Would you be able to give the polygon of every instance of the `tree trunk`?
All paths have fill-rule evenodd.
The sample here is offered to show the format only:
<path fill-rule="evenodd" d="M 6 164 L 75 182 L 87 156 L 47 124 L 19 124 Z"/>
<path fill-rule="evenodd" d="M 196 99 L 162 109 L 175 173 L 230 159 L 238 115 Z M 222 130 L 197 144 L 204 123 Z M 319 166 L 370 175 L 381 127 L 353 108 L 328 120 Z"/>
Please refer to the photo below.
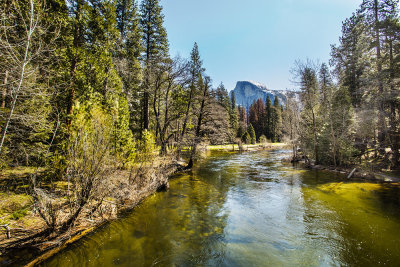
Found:
<path fill-rule="evenodd" d="M 394 85 L 395 73 L 394 67 L 393 46 L 393 41 L 389 36 L 389 55 L 390 65 L 389 63 L 390 71 L 389 79 L 390 87 L 390 98 L 389 102 L 390 106 L 390 141 L 391 147 L 393 154 L 392 160 L 392 164 L 391 169 L 397 169 L 400 167 L 399 158 L 399 137 L 397 121 L 396 114 L 396 102 L 395 100 L 396 96 L 395 91 L 396 89 Z"/>
<path fill-rule="evenodd" d="M 67 125 L 71 125 L 72 122 L 71 117 L 73 113 L 73 106 L 76 96 L 76 74 L 77 66 L 79 59 L 77 52 L 80 47 L 80 41 L 82 32 L 81 25 L 81 8 L 83 4 L 81 0 L 79 0 L 75 3 L 77 4 L 75 14 L 74 38 L 73 41 L 74 53 L 71 60 L 70 75 L 70 82 L 68 95 L 67 112 Z"/>
<path fill-rule="evenodd" d="M 374 8 L 375 26 L 375 30 L 376 56 L 377 64 L 378 90 L 379 96 L 382 97 L 384 92 L 383 83 L 381 77 L 382 72 L 381 51 L 380 37 L 379 24 L 379 19 L 378 0 L 374 0 Z M 379 129 L 378 136 L 379 145 L 381 155 L 385 152 L 384 148 L 384 144 L 386 137 L 385 115 L 384 114 L 384 103 L 381 98 L 378 102 L 378 113 L 379 111 L 378 120 L 378 125 Z"/>
<path fill-rule="evenodd" d="M 149 94 L 148 92 L 144 92 L 143 103 L 143 130 L 149 130 Z"/>
<path fill-rule="evenodd" d="M 10 110 L 3 128 L 0 144 L 0 154 L 1 154 L 8 128 L 15 109 L 16 104 L 25 76 L 25 69 L 28 64 L 29 60 L 28 58 L 32 35 L 35 30 L 36 24 L 34 26 L 34 4 L 33 0 L 30 0 L 30 18 L 29 25 L 27 29 L 27 37 L 25 47 L 24 56 L 21 63 L 21 70 L 19 74 L 20 75 L 17 87 L 13 90 L 12 101 L 10 108 Z"/>
<path fill-rule="evenodd" d="M 195 136 L 192 147 L 191 152 L 191 154 L 189 162 L 186 168 L 189 169 L 193 167 L 193 160 L 197 151 L 197 146 L 200 139 L 200 132 L 202 124 L 204 112 L 206 96 L 207 96 L 208 89 L 208 85 L 206 83 L 204 86 L 203 95 L 200 108 L 200 111 L 196 128 Z"/>
<path fill-rule="evenodd" d="M 5 108 L 6 100 L 7 91 L 8 81 L 8 77 L 9 73 L 7 69 L 5 72 L 4 84 L 3 85 L 2 97 L 1 108 Z"/>
<path fill-rule="evenodd" d="M 319 160 L 318 145 L 317 136 L 316 121 L 314 111 L 312 107 L 312 112 L 313 128 L 314 149 L 315 157 L 315 164 L 317 165 L 319 164 Z"/>

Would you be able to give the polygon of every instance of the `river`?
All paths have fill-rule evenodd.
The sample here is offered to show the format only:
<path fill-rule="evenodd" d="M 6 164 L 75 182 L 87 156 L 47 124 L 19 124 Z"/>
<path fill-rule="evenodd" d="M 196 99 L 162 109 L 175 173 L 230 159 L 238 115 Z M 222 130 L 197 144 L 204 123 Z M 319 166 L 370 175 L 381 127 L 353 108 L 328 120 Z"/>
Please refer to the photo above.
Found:
<path fill-rule="evenodd" d="M 303 170 L 281 162 L 288 152 L 284 150 L 273 150 L 239 154 L 214 152 L 197 164 L 197 168 L 190 173 L 178 175 L 170 179 L 170 190 L 155 194 L 147 199 L 133 211 L 95 231 L 48 260 L 42 266 L 267 266 L 375 266 L 379 265 L 400 266 L 400 185 L 393 185 L 345 181 L 345 177 L 330 172 L 313 170 Z"/>

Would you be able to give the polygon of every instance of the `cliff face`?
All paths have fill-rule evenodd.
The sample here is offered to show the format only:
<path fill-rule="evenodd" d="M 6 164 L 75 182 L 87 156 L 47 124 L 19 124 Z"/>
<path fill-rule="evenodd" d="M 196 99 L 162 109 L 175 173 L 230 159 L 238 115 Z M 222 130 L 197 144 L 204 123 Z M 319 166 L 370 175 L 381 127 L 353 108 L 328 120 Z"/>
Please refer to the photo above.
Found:
<path fill-rule="evenodd" d="M 275 90 L 270 90 L 265 86 L 261 84 L 255 82 L 249 81 L 238 81 L 234 90 L 229 93 L 236 95 L 235 96 L 237 105 L 244 106 L 247 110 L 254 101 L 261 99 L 266 102 L 268 96 L 273 103 L 275 96 L 277 96 L 281 105 L 286 105 L 286 95 L 294 93 L 289 91 Z"/>

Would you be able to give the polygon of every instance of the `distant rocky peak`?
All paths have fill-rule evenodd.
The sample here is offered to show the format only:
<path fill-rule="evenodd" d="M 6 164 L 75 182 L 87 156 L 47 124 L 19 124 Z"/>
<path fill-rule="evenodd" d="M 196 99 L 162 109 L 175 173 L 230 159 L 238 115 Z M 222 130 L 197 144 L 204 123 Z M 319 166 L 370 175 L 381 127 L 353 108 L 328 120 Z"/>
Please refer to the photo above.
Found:
<path fill-rule="evenodd" d="M 286 101 L 286 91 L 268 89 L 266 86 L 260 83 L 252 81 L 238 81 L 235 88 L 230 93 L 235 95 L 237 105 L 244 106 L 248 110 L 251 104 L 256 100 L 261 99 L 266 102 L 268 96 L 273 103 L 275 96 L 277 96 L 281 105 L 285 105 Z"/>

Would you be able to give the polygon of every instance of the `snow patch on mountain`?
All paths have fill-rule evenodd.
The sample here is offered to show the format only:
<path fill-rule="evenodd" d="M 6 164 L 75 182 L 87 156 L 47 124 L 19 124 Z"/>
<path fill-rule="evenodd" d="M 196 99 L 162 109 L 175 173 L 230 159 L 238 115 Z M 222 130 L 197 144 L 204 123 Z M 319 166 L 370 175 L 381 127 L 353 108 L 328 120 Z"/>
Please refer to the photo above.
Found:
<path fill-rule="evenodd" d="M 271 102 L 273 102 L 275 97 L 276 95 L 281 105 L 286 105 L 286 100 L 288 96 L 293 97 L 297 100 L 300 97 L 298 92 L 283 90 L 275 90 L 269 89 L 264 85 L 260 83 L 252 81 L 238 81 L 235 88 L 230 93 L 235 95 L 237 105 L 244 106 L 248 110 L 251 104 L 256 100 L 261 99 L 265 102 L 267 101 L 267 97 L 271 99 Z"/>

